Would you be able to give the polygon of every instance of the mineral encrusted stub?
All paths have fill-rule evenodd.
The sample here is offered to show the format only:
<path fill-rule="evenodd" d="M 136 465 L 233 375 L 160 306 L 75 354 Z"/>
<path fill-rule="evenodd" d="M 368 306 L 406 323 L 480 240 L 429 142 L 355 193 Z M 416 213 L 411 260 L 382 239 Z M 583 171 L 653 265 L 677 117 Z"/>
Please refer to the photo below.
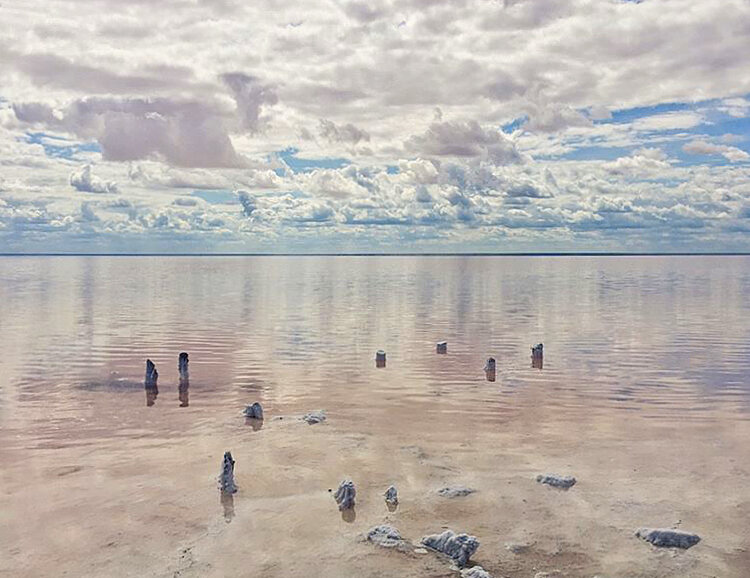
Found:
<path fill-rule="evenodd" d="M 496 370 L 496 361 L 493 357 L 489 357 L 491 358 L 488 358 L 484 367 L 484 371 L 487 372 L 495 372 Z"/>
<path fill-rule="evenodd" d="M 254 419 L 258 419 L 263 420 L 263 410 L 261 404 L 256 402 L 251 405 L 248 405 L 245 409 L 243 413 L 248 418 Z"/>
<path fill-rule="evenodd" d="M 447 341 L 441 341 L 436 344 L 436 353 L 441 354 L 447 354 L 447 349 L 448 345 Z"/>
<path fill-rule="evenodd" d="M 670 529 L 659 529 L 641 528 L 636 531 L 636 536 L 648 542 L 657 547 L 688 549 L 701 541 L 701 538 L 697 535 L 682 531 Z"/>
<path fill-rule="evenodd" d="M 465 534 L 457 534 L 450 530 L 446 530 L 440 534 L 431 535 L 423 537 L 421 541 L 423 545 L 446 555 L 452 559 L 460 569 L 465 567 L 471 557 L 479 547 L 479 543 L 476 537 Z"/>
<path fill-rule="evenodd" d="M 154 364 L 150 359 L 147 359 L 146 364 L 145 383 L 145 387 L 157 387 L 158 373 Z"/>
<path fill-rule="evenodd" d="M 539 474 L 536 479 L 537 482 L 557 488 L 567 490 L 576 484 L 577 480 L 571 476 L 562 476 L 555 474 L 545 474 L 543 475 Z"/>
<path fill-rule="evenodd" d="M 476 565 L 471 568 L 463 569 L 460 574 L 462 578 L 493 578 L 490 574 L 480 566 Z"/>
<path fill-rule="evenodd" d="M 181 381 L 183 379 L 189 378 L 189 358 L 188 353 L 184 352 L 180 352 L 178 360 L 178 368 Z"/>
<path fill-rule="evenodd" d="M 531 347 L 532 357 L 539 357 L 543 356 L 543 345 L 544 344 L 540 343 Z"/>
<path fill-rule="evenodd" d="M 310 425 L 317 424 L 326 420 L 326 416 L 324 410 L 317 410 L 306 414 L 301 418 Z"/>
<path fill-rule="evenodd" d="M 222 492 L 231 494 L 237 492 L 237 487 L 234 481 L 234 468 L 235 462 L 230 451 L 226 451 L 224 455 L 222 463 L 222 469 L 219 478 L 219 487 Z"/>
<path fill-rule="evenodd" d="M 377 545 L 386 548 L 393 548 L 403 546 L 405 543 L 399 532 L 395 527 L 388 525 L 379 525 L 369 529 L 367 536 L 367 540 L 372 542 Z"/>
<path fill-rule="evenodd" d="M 398 505 L 398 496 L 396 486 L 390 485 L 384 494 L 385 500 L 388 504 L 393 505 Z"/>
<path fill-rule="evenodd" d="M 444 497 L 451 498 L 461 497 L 469 495 L 477 491 L 475 489 L 464 486 L 448 486 L 442 488 L 438 490 L 438 494 Z"/>
<path fill-rule="evenodd" d="M 348 479 L 344 479 L 340 484 L 334 496 L 335 501 L 337 502 L 338 506 L 341 511 L 353 508 L 355 504 L 356 489 L 352 481 Z"/>

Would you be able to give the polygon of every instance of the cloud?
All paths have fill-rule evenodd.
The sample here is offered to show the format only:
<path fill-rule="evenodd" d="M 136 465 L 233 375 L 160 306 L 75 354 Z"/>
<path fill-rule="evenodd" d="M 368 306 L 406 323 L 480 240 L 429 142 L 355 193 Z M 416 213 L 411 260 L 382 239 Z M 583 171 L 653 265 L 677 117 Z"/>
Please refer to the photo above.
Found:
<path fill-rule="evenodd" d="M 239 201 L 242 207 L 242 214 L 246 217 L 251 217 L 257 208 L 255 200 L 247 191 L 240 190 L 236 191 Z"/>
<path fill-rule="evenodd" d="M 320 119 L 319 126 L 319 134 L 330 142 L 335 142 L 356 145 L 361 141 L 370 141 L 370 136 L 368 132 L 355 126 L 350 123 L 338 126 L 332 121 L 325 119 Z"/>
<path fill-rule="evenodd" d="M 117 183 L 113 181 L 105 181 L 99 177 L 93 174 L 93 170 L 92 165 L 88 164 L 70 174 L 69 181 L 72 187 L 81 192 L 98 193 L 119 193 Z"/>
<path fill-rule="evenodd" d="M 482 128 L 477 121 L 459 122 L 448 122 L 433 122 L 424 134 L 410 137 L 405 143 L 405 150 L 427 157 L 452 157 L 484 161 L 499 165 L 522 162 L 522 158 L 512 141 L 499 130 L 490 128 Z"/>
<path fill-rule="evenodd" d="M 744 57 L 750 38 L 750 5 L 746 2 L 538 0 L 408 0 L 328 1 L 254 3 L 225 0 L 132 1 L 125 13 L 117 0 L 48 0 L 25 0 L 21 9 L 5 10 L 0 42 L 0 167 L 0 243 L 16 249 L 64 246 L 121 248 L 310 250 L 314 247 L 459 249 L 503 248 L 646 249 L 678 247 L 750 249 L 743 209 L 750 197 L 747 118 L 750 89 L 750 60 Z M 66 184 L 112 195 L 86 196 L 89 220 Z M 126 174 L 128 182 L 116 196 L 113 176 Z"/>
<path fill-rule="evenodd" d="M 240 72 L 222 74 L 222 81 L 230 88 L 237 106 L 237 112 L 241 128 L 253 134 L 263 129 L 268 120 L 261 115 L 264 106 L 275 105 L 278 101 L 278 97 L 273 87 L 265 85 L 257 78 Z"/>
<path fill-rule="evenodd" d="M 738 148 L 726 145 L 718 145 L 702 140 L 695 140 L 686 144 L 682 147 L 683 151 L 689 154 L 698 155 L 721 155 L 731 162 L 738 162 L 750 159 L 750 154 L 743 150 Z"/>

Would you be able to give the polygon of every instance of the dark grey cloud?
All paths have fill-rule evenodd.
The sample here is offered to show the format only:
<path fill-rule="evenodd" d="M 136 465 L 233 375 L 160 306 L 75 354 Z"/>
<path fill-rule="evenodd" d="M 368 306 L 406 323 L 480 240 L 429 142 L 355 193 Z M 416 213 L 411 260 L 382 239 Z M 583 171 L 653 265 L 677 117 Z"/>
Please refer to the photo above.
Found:
<path fill-rule="evenodd" d="M 278 103 L 278 97 L 274 88 L 263 84 L 258 78 L 238 72 L 223 74 L 222 79 L 231 91 L 236 103 L 240 126 L 251 133 L 256 133 L 263 128 L 264 120 L 262 116 L 262 110 L 264 106 L 272 105 Z"/>

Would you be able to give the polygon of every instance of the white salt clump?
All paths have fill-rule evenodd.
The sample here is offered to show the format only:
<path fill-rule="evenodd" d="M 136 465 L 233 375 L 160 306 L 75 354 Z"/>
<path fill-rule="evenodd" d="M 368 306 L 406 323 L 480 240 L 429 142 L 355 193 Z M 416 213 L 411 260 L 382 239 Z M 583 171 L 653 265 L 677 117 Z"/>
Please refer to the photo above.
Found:
<path fill-rule="evenodd" d="M 367 540 L 372 542 L 381 547 L 390 548 L 402 546 L 404 541 L 396 528 L 389 525 L 379 525 L 370 529 L 367 535 Z"/>
<path fill-rule="evenodd" d="M 544 475 L 538 475 L 536 479 L 537 482 L 558 488 L 567 490 L 577 483 L 577 479 L 571 476 L 562 476 L 555 474 L 546 474 Z"/>
<path fill-rule="evenodd" d="M 658 529 L 642 528 L 636 531 L 636 536 L 658 547 L 675 548 L 687 549 L 699 543 L 701 539 L 698 535 L 671 529 Z"/>
<path fill-rule="evenodd" d="M 340 484 L 334 496 L 335 501 L 337 502 L 338 506 L 341 511 L 353 508 L 355 504 L 356 489 L 352 481 L 348 479 L 344 479 Z"/>
<path fill-rule="evenodd" d="M 301 418 L 306 422 L 311 425 L 319 423 L 326 420 L 326 416 L 324 410 L 317 410 L 306 414 Z"/>
<path fill-rule="evenodd" d="M 476 551 L 480 545 L 476 537 L 465 534 L 456 534 L 450 530 L 446 530 L 440 534 L 426 536 L 422 538 L 421 543 L 425 546 L 449 556 L 456 563 L 459 568 L 465 567 L 471 557 Z"/>
<path fill-rule="evenodd" d="M 245 409 L 243 413 L 247 418 L 258 419 L 263 419 L 263 410 L 261 404 L 256 402 L 251 405 L 248 405 Z"/>
<path fill-rule="evenodd" d="M 492 578 L 492 576 L 480 566 L 474 566 L 474 567 L 462 570 L 460 574 L 462 578 Z"/>
<path fill-rule="evenodd" d="M 235 462 L 230 451 L 225 452 L 222 464 L 222 469 L 219 478 L 219 487 L 222 492 L 232 494 L 237 492 L 237 487 L 234 481 L 234 468 Z"/>
<path fill-rule="evenodd" d="M 475 489 L 463 486 L 449 486 L 440 489 L 437 493 L 443 497 L 452 498 L 461 497 L 466 496 L 475 492 Z"/>
<path fill-rule="evenodd" d="M 395 486 L 391 485 L 384 494 L 386 502 L 391 505 L 398 505 L 398 497 L 397 490 Z"/>

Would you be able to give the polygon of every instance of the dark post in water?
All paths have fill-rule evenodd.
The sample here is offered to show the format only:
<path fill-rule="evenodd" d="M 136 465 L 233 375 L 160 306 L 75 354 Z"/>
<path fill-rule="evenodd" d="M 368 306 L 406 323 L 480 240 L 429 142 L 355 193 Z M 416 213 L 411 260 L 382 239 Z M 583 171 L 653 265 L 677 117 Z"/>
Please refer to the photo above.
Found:
<path fill-rule="evenodd" d="M 158 392 L 157 379 L 158 381 L 158 372 L 153 362 L 149 359 L 146 360 L 146 370 L 144 383 L 146 394 L 146 403 L 149 407 L 154 405 Z"/>
<path fill-rule="evenodd" d="M 188 353 L 182 351 L 179 355 L 178 365 L 179 375 L 179 384 L 178 391 L 179 395 L 180 407 L 189 407 L 189 367 L 188 369 L 189 362 Z"/>
<path fill-rule="evenodd" d="M 494 382 L 496 379 L 496 360 L 492 357 L 487 359 L 484 369 L 486 376 L 487 381 Z"/>

